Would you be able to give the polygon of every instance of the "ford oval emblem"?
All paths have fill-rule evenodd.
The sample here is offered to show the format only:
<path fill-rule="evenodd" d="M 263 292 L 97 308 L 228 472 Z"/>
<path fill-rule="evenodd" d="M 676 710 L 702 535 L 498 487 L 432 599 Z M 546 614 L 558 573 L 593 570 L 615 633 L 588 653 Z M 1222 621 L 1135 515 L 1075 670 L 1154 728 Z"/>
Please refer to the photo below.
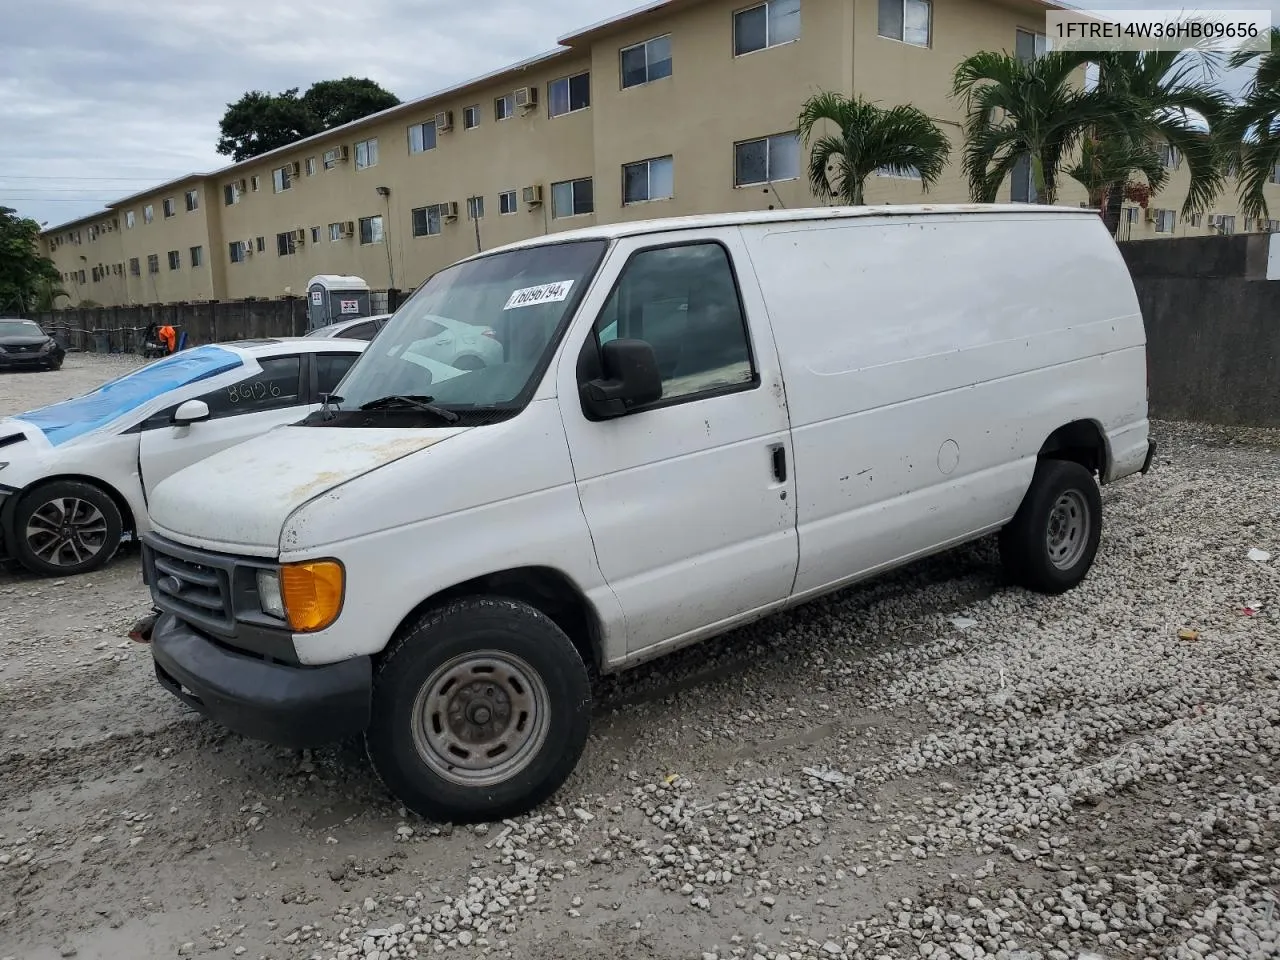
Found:
<path fill-rule="evenodd" d="M 178 596 L 182 592 L 183 584 L 181 580 L 175 576 L 169 575 L 161 579 L 158 584 L 161 591 L 172 596 Z"/>

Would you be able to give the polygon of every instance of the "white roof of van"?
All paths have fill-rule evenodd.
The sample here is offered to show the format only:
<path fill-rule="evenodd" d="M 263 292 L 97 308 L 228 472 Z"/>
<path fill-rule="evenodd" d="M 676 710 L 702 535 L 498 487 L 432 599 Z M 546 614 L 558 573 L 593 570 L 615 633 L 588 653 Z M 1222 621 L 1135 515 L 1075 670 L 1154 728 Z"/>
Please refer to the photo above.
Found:
<path fill-rule="evenodd" d="M 924 203 L 853 206 L 831 206 L 695 215 L 659 219 L 618 222 L 546 234 L 489 249 L 488 253 L 571 239 L 601 238 L 606 239 L 660 232 L 772 223 L 830 220 L 866 217 L 904 217 L 926 215 L 980 214 L 1099 216 L 1095 209 L 1022 203 L 994 204 L 932 204 Z"/>

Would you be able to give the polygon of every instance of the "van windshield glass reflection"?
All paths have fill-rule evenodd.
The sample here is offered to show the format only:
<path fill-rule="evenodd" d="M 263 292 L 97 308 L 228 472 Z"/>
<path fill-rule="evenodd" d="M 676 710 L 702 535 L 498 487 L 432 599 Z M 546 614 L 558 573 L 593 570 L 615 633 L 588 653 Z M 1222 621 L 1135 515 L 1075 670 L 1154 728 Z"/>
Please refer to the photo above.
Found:
<path fill-rule="evenodd" d="M 422 403 L 461 412 L 471 409 L 518 409 L 527 402 L 568 318 L 599 265 L 607 245 L 602 239 L 543 245 L 497 254 L 452 266 L 433 276 L 389 321 L 335 390 L 343 414 L 365 409 L 406 415 L 423 414 Z M 387 402 L 393 397 L 414 398 L 415 402 Z"/>

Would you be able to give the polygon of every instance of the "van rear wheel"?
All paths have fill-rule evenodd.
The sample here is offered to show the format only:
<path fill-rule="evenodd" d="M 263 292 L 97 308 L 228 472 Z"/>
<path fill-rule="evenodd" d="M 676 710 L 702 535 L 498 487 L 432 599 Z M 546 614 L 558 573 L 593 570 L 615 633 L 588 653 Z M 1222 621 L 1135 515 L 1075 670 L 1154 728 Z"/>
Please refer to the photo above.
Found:
<path fill-rule="evenodd" d="M 497 597 L 477 597 L 454 601 L 429 612 L 398 639 L 376 669 L 371 723 L 365 737 L 367 754 L 387 789 L 410 809 L 428 819 L 457 823 L 497 820 L 527 812 L 552 795 L 568 779 L 585 747 L 590 724 L 591 690 L 586 667 L 569 638 L 549 618 L 528 604 Z"/>
<path fill-rule="evenodd" d="M 1008 576 L 1017 584 L 1041 593 L 1060 594 L 1078 585 L 1086 576 L 1094 561 L 1100 542 L 1102 519 L 1102 506 L 1099 488 L 1091 472 L 1076 462 L 1042 458 L 1037 464 L 1031 485 L 1013 519 L 1000 532 L 999 542 L 1002 563 Z"/>

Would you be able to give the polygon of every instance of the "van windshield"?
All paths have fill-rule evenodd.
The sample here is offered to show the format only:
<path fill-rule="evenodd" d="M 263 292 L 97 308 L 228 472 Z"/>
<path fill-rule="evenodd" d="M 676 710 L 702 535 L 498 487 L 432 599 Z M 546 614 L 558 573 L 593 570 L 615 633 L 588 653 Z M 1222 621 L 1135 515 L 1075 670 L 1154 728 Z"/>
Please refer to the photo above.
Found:
<path fill-rule="evenodd" d="M 361 410 L 423 418 L 424 404 L 465 415 L 467 410 L 517 410 L 527 403 L 567 321 L 604 255 L 606 240 L 582 240 L 528 247 L 456 264 L 436 274 L 395 313 L 335 389 L 341 421 L 350 422 L 349 415 Z"/>

